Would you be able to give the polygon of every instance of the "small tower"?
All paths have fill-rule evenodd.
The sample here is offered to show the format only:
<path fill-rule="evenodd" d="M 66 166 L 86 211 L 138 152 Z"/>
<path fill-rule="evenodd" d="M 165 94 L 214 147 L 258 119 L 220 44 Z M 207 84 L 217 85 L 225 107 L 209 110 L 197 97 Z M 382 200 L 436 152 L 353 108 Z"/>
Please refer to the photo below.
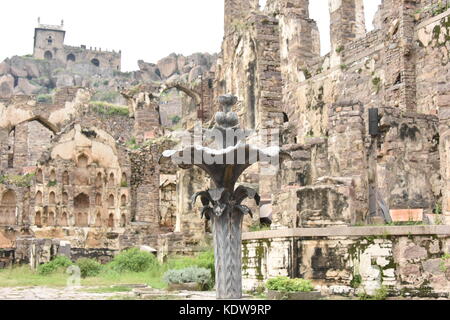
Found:
<path fill-rule="evenodd" d="M 63 22 L 59 25 L 45 25 L 40 23 L 40 18 L 38 18 L 38 25 L 35 29 L 34 42 L 34 49 L 33 54 L 34 58 L 51 60 L 56 59 L 64 62 L 64 44 L 65 32 L 63 29 Z"/>

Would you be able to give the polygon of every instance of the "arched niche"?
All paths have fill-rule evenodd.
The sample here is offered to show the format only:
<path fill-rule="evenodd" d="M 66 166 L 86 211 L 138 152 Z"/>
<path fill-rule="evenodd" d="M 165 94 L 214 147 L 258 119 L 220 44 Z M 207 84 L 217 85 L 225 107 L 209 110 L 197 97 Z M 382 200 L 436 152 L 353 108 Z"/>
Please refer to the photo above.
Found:
<path fill-rule="evenodd" d="M 103 181 L 102 174 L 99 172 L 96 177 L 95 184 L 97 188 L 101 188 L 103 185 Z"/>
<path fill-rule="evenodd" d="M 112 195 L 109 195 L 108 200 L 108 206 L 110 207 L 114 207 L 115 205 L 115 200 L 114 195 L 110 194 Z"/>
<path fill-rule="evenodd" d="M 65 186 L 70 184 L 69 174 L 68 171 L 64 171 L 62 177 L 63 186 L 64 184 Z"/>
<path fill-rule="evenodd" d="M 101 227 L 102 225 L 102 221 L 100 212 L 97 212 L 95 222 L 95 227 Z"/>
<path fill-rule="evenodd" d="M 69 196 L 67 192 L 63 192 L 62 197 L 62 201 L 63 205 L 68 205 L 69 200 Z"/>
<path fill-rule="evenodd" d="M 110 214 L 108 218 L 108 227 L 110 228 L 114 228 L 114 215 L 112 214 Z"/>
<path fill-rule="evenodd" d="M 121 227 L 125 227 L 126 225 L 126 215 L 124 214 L 121 215 L 121 219 L 120 223 Z"/>
<path fill-rule="evenodd" d="M 39 168 L 36 173 L 36 183 L 38 184 L 42 184 L 43 182 L 43 173 L 42 169 Z"/>
<path fill-rule="evenodd" d="M 102 206 L 102 197 L 100 193 L 97 193 L 96 195 L 95 202 L 96 206 Z"/>
<path fill-rule="evenodd" d="M 41 214 L 38 210 L 38 212 L 36 212 L 34 222 L 36 226 L 41 227 L 42 225 L 42 219 Z"/>
<path fill-rule="evenodd" d="M 126 195 L 123 194 L 121 197 L 121 206 L 124 207 L 127 205 L 127 199 Z"/>
<path fill-rule="evenodd" d="M 51 170 L 49 178 L 50 183 L 51 182 L 56 182 L 57 178 L 56 180 L 56 174 L 55 170 Z"/>
<path fill-rule="evenodd" d="M 81 193 L 74 198 L 74 207 L 75 211 L 81 211 L 85 212 L 89 211 L 90 205 L 90 200 L 89 196 L 83 193 Z"/>
<path fill-rule="evenodd" d="M 43 196 L 41 191 L 38 191 L 35 196 L 35 205 L 38 206 L 42 206 L 43 204 Z"/>
<path fill-rule="evenodd" d="M 108 183 L 109 187 L 114 187 L 115 185 L 115 178 L 114 173 L 111 172 L 108 179 Z"/>
<path fill-rule="evenodd" d="M 54 226 L 55 224 L 55 216 L 54 212 L 50 212 L 48 216 L 47 225 L 50 226 Z"/>
<path fill-rule="evenodd" d="M 89 159 L 85 154 L 81 154 L 77 159 L 77 168 L 74 173 L 74 181 L 75 185 L 89 185 L 89 178 L 90 176 L 88 168 Z"/>
<path fill-rule="evenodd" d="M 68 216 L 66 212 L 63 212 L 59 220 L 59 225 L 64 227 L 68 226 Z"/>
<path fill-rule="evenodd" d="M 126 173 L 122 173 L 121 181 L 121 185 L 122 187 L 126 187 L 128 186 L 128 182 Z"/>
<path fill-rule="evenodd" d="M 85 154 L 81 154 L 77 159 L 77 167 L 80 168 L 87 168 L 89 160 L 89 159 Z"/>
<path fill-rule="evenodd" d="M 1 213 L 0 218 L 0 224 L 7 225 L 15 225 L 16 223 L 16 195 L 14 191 L 12 190 L 6 190 L 8 191 L 4 192 L 1 198 L 0 209 Z"/>
<path fill-rule="evenodd" d="M 54 192 L 50 192 L 49 197 L 49 204 L 51 205 L 55 205 L 56 203 L 56 196 Z"/>
<path fill-rule="evenodd" d="M 76 226 L 81 227 L 87 227 L 88 225 L 88 214 L 85 212 L 78 212 L 76 216 Z"/>

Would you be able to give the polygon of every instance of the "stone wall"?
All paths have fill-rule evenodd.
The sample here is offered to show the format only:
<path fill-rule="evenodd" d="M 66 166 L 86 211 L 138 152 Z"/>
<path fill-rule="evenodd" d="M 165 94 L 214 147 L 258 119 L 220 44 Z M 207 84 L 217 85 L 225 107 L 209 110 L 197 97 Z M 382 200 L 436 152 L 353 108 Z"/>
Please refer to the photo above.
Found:
<path fill-rule="evenodd" d="M 295 229 L 243 234 L 243 263 L 244 287 L 250 290 L 262 285 L 266 280 L 278 276 L 300 277 L 311 280 L 325 294 L 355 295 L 364 292 L 371 295 L 382 286 L 387 286 L 391 295 L 430 297 L 440 296 L 448 297 L 450 282 L 450 265 L 446 257 L 449 251 L 449 226 L 427 227 L 395 227 L 345 228 L 339 227 L 316 229 Z"/>

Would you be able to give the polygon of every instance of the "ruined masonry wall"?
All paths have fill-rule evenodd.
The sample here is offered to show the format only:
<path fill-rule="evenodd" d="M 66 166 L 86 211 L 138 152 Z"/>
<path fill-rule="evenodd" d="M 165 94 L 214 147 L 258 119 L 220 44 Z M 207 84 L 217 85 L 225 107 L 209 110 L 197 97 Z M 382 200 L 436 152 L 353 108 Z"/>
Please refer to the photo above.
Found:
<path fill-rule="evenodd" d="M 285 238 L 257 239 L 249 234 L 244 235 L 243 247 L 243 263 L 244 289 L 250 290 L 262 285 L 266 280 L 278 276 L 300 277 L 311 280 L 326 294 L 355 295 L 361 292 L 372 294 L 383 285 L 394 295 L 429 297 L 448 297 L 450 282 L 450 265 L 444 255 L 449 252 L 450 239 L 447 235 L 441 236 L 441 232 L 430 231 L 430 233 L 404 229 L 395 235 L 390 235 L 389 228 L 376 233 L 380 236 L 373 236 L 373 229 L 365 236 L 352 236 L 352 234 L 365 234 L 364 228 L 356 228 L 360 231 L 349 231 L 345 237 L 345 229 L 335 233 L 332 229 L 316 232 L 317 236 L 297 236 L 293 238 Z"/>

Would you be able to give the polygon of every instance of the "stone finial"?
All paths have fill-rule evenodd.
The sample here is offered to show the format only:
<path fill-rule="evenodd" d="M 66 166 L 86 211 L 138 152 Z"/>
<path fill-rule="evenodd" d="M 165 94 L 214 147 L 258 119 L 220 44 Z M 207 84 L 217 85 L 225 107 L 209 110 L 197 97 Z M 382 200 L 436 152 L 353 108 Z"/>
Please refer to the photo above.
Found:
<path fill-rule="evenodd" d="M 222 107 L 223 112 L 217 112 L 215 118 L 217 123 L 220 127 L 227 128 L 231 128 L 235 127 L 239 124 L 239 120 L 237 115 L 235 112 L 231 112 L 232 107 L 237 103 L 238 99 L 237 97 L 229 94 L 218 97 L 218 101 Z"/>
<path fill-rule="evenodd" d="M 237 97 L 230 94 L 229 94 L 218 97 L 218 100 L 223 109 L 224 112 L 229 112 L 233 106 L 237 103 L 238 99 Z"/>

